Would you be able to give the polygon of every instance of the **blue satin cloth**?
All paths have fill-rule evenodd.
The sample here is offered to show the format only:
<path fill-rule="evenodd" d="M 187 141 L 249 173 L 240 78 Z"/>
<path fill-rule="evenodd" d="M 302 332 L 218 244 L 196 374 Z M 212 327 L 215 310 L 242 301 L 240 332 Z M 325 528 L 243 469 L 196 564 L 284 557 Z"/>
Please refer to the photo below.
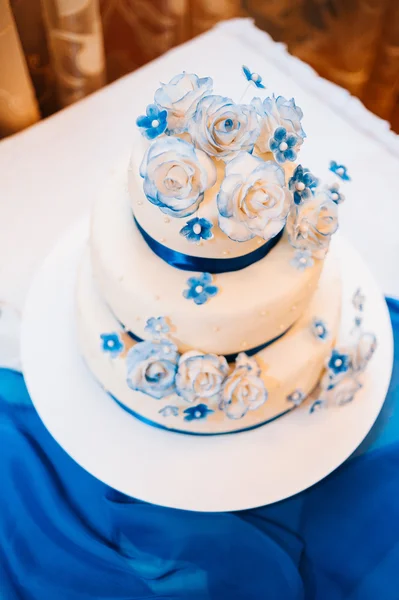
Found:
<path fill-rule="evenodd" d="M 198 513 L 169 509 L 141 502 L 116 492 L 91 476 L 74 462 L 53 439 L 41 422 L 31 403 L 21 374 L 0 369 L 0 596 L 1 600 L 140 600 L 149 599 L 188 600 L 399 600 L 399 301 L 388 300 L 396 341 L 394 374 L 384 408 L 374 428 L 354 457 L 323 481 L 297 496 L 273 505 L 236 513 Z"/>
<path fill-rule="evenodd" d="M 159 257 L 170 265 L 176 268 L 187 271 L 195 271 L 216 274 L 237 271 L 247 267 L 264 258 L 276 245 L 281 238 L 284 230 L 282 230 L 273 238 L 258 248 L 247 254 L 232 258 L 209 258 L 187 255 L 173 250 L 154 239 L 143 229 L 137 220 L 133 217 L 136 225 L 142 236 L 152 251 Z"/>

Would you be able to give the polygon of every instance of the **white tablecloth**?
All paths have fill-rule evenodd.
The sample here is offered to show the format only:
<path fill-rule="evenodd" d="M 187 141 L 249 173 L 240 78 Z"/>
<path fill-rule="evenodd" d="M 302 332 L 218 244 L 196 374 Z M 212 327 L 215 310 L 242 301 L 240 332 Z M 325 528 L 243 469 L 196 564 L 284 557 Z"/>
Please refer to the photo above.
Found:
<path fill-rule="evenodd" d="M 301 163 L 320 175 L 326 174 L 330 158 L 346 164 L 354 181 L 346 189 L 347 201 L 340 207 L 342 231 L 359 249 L 375 274 L 385 293 L 399 296 L 399 239 L 397 231 L 399 220 L 398 182 L 399 178 L 399 138 L 389 131 L 388 125 L 370 113 L 344 90 L 318 77 L 312 69 L 287 53 L 283 45 L 274 43 L 268 35 L 255 28 L 251 21 L 242 19 L 226 22 L 183 46 L 174 49 L 159 59 L 88 98 L 29 129 L 0 143 L 0 299 L 21 307 L 34 271 L 57 240 L 69 226 L 87 211 L 110 171 L 119 160 L 128 161 L 135 120 L 151 99 L 157 84 L 184 70 L 213 76 L 217 91 L 228 95 L 240 76 L 240 67 L 243 63 L 262 75 L 269 90 L 289 97 L 294 96 L 306 115 L 303 124 L 308 137 L 301 152 Z"/>

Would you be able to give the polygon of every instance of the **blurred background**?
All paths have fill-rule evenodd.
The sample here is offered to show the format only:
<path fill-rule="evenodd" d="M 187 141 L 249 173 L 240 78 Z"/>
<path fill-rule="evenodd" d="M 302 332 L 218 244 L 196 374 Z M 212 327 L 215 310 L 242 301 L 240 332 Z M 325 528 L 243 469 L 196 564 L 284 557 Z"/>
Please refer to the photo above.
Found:
<path fill-rule="evenodd" d="M 0 0 L 0 138 L 17 132 L 141 66 L 175 46 L 207 30 L 221 20 L 242 16 L 251 16 L 258 27 L 269 33 L 274 40 L 284 42 L 291 53 L 308 63 L 321 75 L 346 88 L 361 99 L 370 110 L 390 122 L 393 129 L 399 132 L 399 0 Z"/>

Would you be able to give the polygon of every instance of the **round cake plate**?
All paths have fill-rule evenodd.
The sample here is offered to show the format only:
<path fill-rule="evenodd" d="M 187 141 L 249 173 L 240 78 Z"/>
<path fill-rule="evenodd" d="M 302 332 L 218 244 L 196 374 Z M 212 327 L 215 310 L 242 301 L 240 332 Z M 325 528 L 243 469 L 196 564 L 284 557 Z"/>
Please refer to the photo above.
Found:
<path fill-rule="evenodd" d="M 32 400 L 44 424 L 55 439 L 76 462 L 94 476 L 118 491 L 141 500 L 169 507 L 200 511 L 236 511 L 273 503 L 294 495 L 321 480 L 346 460 L 369 432 L 382 406 L 388 389 L 393 363 L 393 342 L 389 314 L 383 296 L 365 264 L 355 250 L 342 239 L 335 244 L 342 256 L 343 292 L 343 327 L 348 330 L 354 317 L 350 299 L 358 286 L 366 296 L 365 328 L 377 334 L 378 346 L 365 375 L 362 388 L 352 403 L 341 407 L 333 406 L 309 413 L 309 401 L 276 421 L 254 430 L 233 435 L 206 437 L 189 436 L 156 429 L 137 420 L 112 401 L 90 374 L 79 354 L 75 329 L 74 300 L 76 272 L 88 234 L 88 219 L 84 219 L 63 238 L 47 258 L 35 277 L 28 295 L 23 318 L 21 347 L 23 371 Z"/>

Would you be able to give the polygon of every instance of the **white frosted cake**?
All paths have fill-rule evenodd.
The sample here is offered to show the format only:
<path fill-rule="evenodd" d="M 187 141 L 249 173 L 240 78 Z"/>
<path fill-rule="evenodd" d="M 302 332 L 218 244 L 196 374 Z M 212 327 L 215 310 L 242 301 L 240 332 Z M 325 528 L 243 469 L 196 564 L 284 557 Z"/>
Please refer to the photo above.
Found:
<path fill-rule="evenodd" d="M 343 349 L 335 348 L 341 313 L 340 269 L 334 251 L 328 252 L 331 238 L 338 227 L 338 205 L 344 198 L 339 184 L 350 179 L 344 166 L 331 161 L 332 182 L 324 185 L 297 161 L 305 137 L 301 109 L 291 100 L 266 93 L 260 76 L 242 67 L 248 85 L 256 89 L 258 96 L 245 103 L 248 87 L 239 102 L 214 94 L 212 78 L 182 73 L 158 89 L 144 116 L 139 116 L 130 164 L 117 169 L 94 207 L 89 244 L 81 265 L 77 288 L 78 333 L 81 351 L 89 368 L 112 399 L 136 417 L 152 425 L 179 432 L 205 435 L 237 432 L 266 424 L 300 405 L 314 391 L 313 407 L 320 406 L 332 398 L 340 404 L 350 401 L 361 384 L 360 375 L 375 349 L 375 337 L 361 330 L 362 297 L 359 291 L 355 298 L 356 317 L 353 346 Z"/>

